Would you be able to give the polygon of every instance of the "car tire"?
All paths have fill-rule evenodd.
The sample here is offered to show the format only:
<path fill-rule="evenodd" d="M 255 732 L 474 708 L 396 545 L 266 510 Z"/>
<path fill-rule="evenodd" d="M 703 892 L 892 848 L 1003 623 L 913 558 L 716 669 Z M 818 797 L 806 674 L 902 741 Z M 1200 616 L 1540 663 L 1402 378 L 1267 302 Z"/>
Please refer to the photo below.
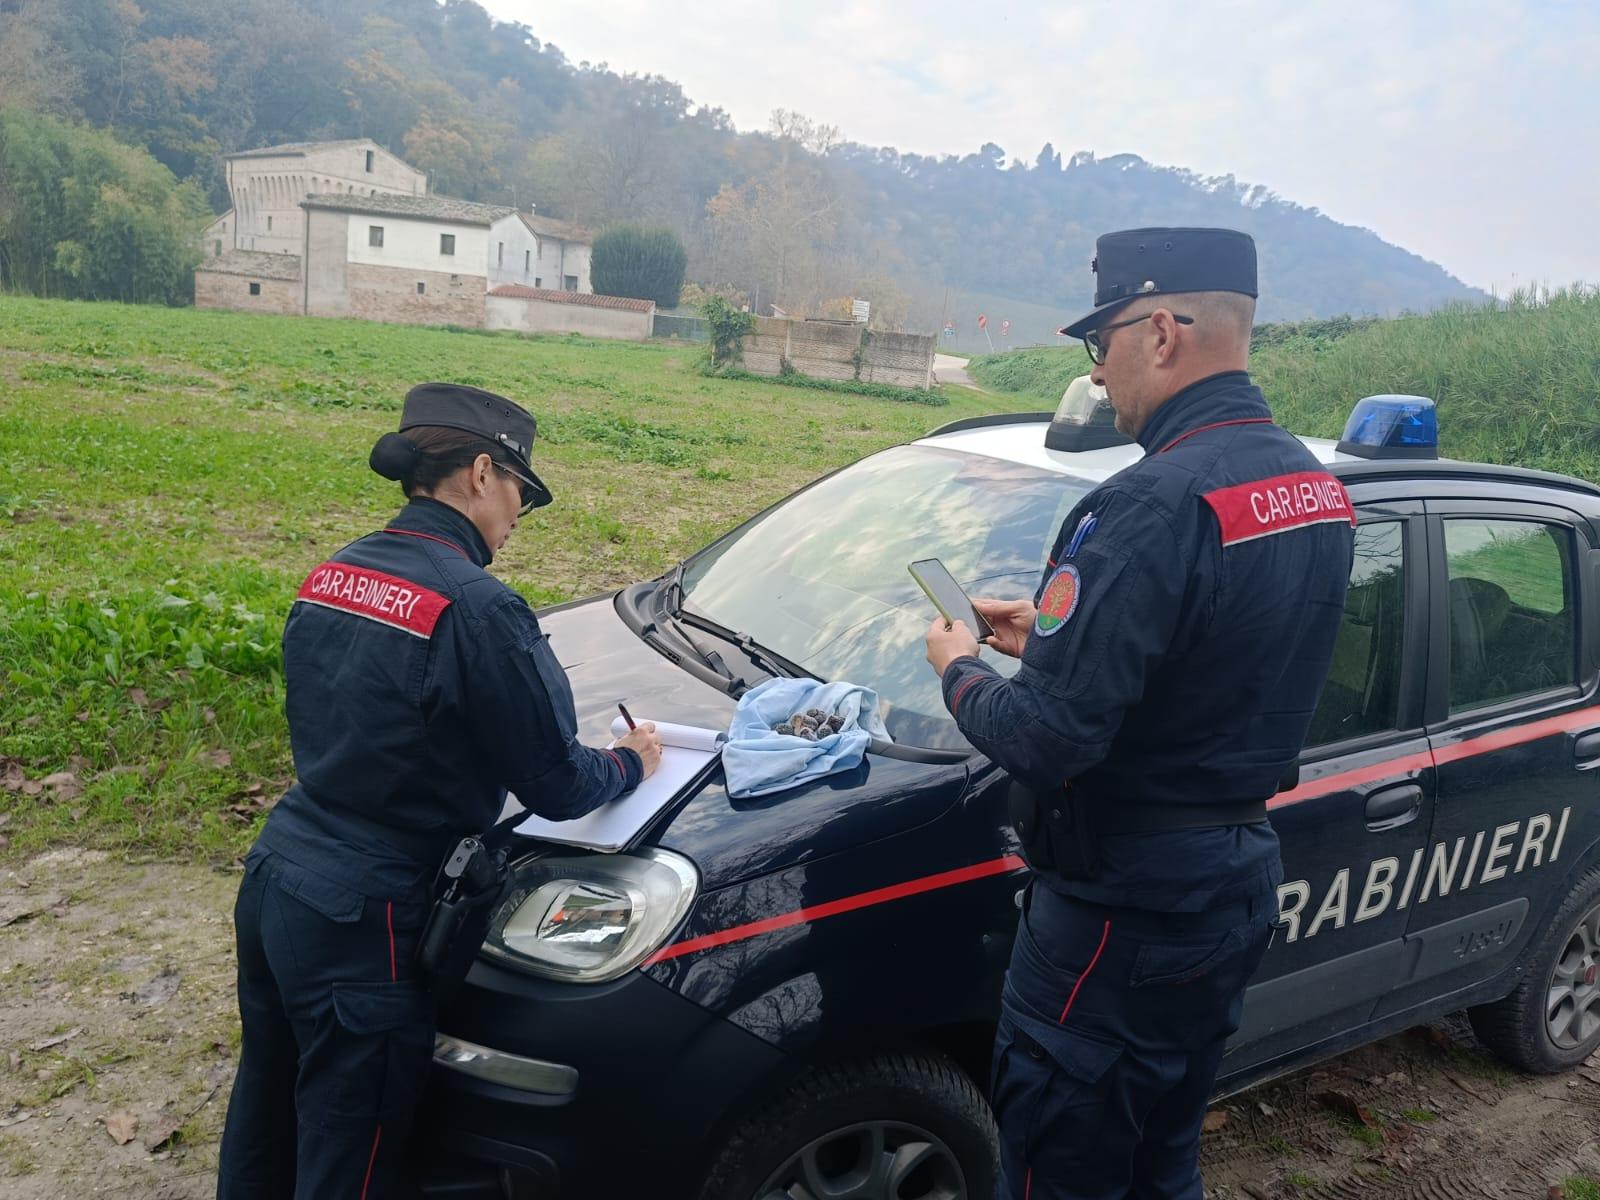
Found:
<path fill-rule="evenodd" d="M 1583 874 L 1542 935 L 1533 942 L 1520 964 L 1520 982 L 1504 999 L 1470 1009 L 1467 1015 L 1478 1038 L 1499 1057 L 1529 1073 L 1554 1074 L 1581 1065 L 1600 1045 L 1600 891 L 1600 866 Z"/>
<path fill-rule="evenodd" d="M 781 1200 L 792 1195 L 847 1195 L 865 1200 L 918 1200 L 935 1197 L 986 1200 L 994 1195 L 999 1172 L 998 1141 L 992 1114 L 974 1082 L 950 1060 L 932 1053 L 905 1053 L 808 1068 L 788 1090 L 741 1122 L 717 1154 L 700 1193 L 700 1200 Z"/>

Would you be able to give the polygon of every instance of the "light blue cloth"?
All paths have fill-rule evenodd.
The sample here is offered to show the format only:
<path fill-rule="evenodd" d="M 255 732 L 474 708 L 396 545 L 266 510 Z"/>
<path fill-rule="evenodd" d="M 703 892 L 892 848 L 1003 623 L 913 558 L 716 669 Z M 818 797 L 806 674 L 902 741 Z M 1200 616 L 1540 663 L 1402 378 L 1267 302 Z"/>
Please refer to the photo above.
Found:
<path fill-rule="evenodd" d="M 773 678 L 747 691 L 737 705 L 721 755 L 728 791 L 734 798 L 747 798 L 784 790 L 859 765 L 872 739 L 891 740 L 877 710 L 878 698 L 874 690 L 844 682 L 822 683 L 808 679 Z M 797 736 L 777 734 L 772 727 L 812 707 L 844 719 L 842 730 L 813 742 Z"/>

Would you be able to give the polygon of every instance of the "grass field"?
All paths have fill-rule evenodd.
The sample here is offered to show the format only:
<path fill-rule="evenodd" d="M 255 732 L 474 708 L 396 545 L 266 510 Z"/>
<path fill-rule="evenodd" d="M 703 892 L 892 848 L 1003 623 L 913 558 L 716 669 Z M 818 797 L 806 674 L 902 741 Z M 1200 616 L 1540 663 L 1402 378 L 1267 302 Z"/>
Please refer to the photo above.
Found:
<path fill-rule="evenodd" d="M 1338 437 L 1355 399 L 1375 393 L 1423 394 L 1437 400 L 1443 451 L 1447 456 L 1536 467 L 1600 480 L 1600 291 L 1556 293 L 1537 305 L 1517 297 L 1505 309 L 1460 307 L 1427 316 L 1384 321 L 1327 321 L 1258 329 L 1250 366 L 1283 425 L 1303 435 Z M 1055 404 L 1069 379 L 1090 369 L 1081 347 L 1020 351 L 974 359 L 968 370 L 982 385 Z"/>
<path fill-rule="evenodd" d="M 289 772 L 277 643 L 294 588 L 322 556 L 378 525 L 401 504 L 397 486 L 369 472 L 364 460 L 378 433 L 394 427 L 404 389 L 424 379 L 447 378 L 501 391 L 524 402 L 540 420 L 535 462 L 557 501 L 524 521 L 495 569 L 537 605 L 567 600 L 652 575 L 772 501 L 829 469 L 947 421 L 1011 403 L 959 389 L 942 408 L 702 376 L 697 347 L 515 337 L 344 322 L 0 297 L 0 832 L 12 855 L 59 842 L 224 860 L 241 850 Z"/>

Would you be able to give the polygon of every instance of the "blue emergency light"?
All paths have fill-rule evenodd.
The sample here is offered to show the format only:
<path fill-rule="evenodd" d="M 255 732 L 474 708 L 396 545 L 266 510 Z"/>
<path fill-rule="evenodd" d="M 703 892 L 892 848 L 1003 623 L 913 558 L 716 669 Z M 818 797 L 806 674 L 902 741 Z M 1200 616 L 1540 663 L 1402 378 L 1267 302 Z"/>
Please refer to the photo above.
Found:
<path fill-rule="evenodd" d="M 1360 400 L 1351 413 L 1337 447 L 1339 452 L 1369 459 L 1438 459 L 1438 428 L 1434 401 L 1422 396 L 1386 394 L 1370 396 Z"/>

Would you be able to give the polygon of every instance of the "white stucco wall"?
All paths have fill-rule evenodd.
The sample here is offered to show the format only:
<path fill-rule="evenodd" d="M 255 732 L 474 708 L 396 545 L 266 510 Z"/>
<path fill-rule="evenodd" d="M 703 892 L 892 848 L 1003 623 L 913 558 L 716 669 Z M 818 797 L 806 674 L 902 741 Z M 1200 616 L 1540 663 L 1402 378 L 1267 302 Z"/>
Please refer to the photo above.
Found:
<path fill-rule="evenodd" d="M 532 287 L 541 272 L 538 240 L 517 215 L 511 215 L 496 222 L 489 228 L 487 240 L 487 271 L 490 288 L 505 284 L 517 284 Z M 500 248 L 503 244 L 503 257 Z"/>
<path fill-rule="evenodd" d="M 393 216 L 350 213 L 347 256 L 350 263 L 469 275 L 484 276 L 488 261 L 489 228 Z M 440 234 L 455 235 L 455 252 L 452 256 L 440 253 Z M 369 246 L 369 229 L 373 225 L 384 229 L 384 246 Z"/>
<path fill-rule="evenodd" d="M 585 293 L 593 293 L 590 275 L 590 246 L 584 243 L 563 240 L 551 237 L 540 237 L 539 252 L 535 258 L 538 268 L 534 273 L 541 282 L 532 282 L 532 286 L 553 290 L 574 290 Z M 575 276 L 578 282 L 575 288 L 567 289 L 564 276 Z"/>
<path fill-rule="evenodd" d="M 229 185 L 238 218 L 233 243 L 223 248 L 275 253 L 301 254 L 304 232 L 302 198 L 317 193 L 426 195 L 426 175 L 370 141 L 351 145 L 337 145 L 301 153 L 230 159 L 227 166 Z M 373 151 L 373 171 L 365 171 L 366 151 Z"/>

